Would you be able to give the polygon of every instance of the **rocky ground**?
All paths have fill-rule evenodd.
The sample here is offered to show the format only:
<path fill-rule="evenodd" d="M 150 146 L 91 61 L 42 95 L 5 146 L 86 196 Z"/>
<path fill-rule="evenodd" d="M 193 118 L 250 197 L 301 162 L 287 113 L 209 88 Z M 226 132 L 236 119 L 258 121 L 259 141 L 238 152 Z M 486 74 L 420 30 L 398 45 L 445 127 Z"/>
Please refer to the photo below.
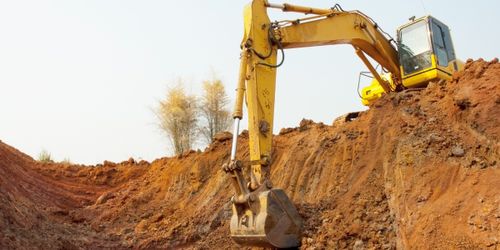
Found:
<path fill-rule="evenodd" d="M 329 125 L 303 120 L 299 127 L 284 129 L 275 137 L 271 176 L 274 185 L 283 188 L 296 205 L 305 221 L 302 249 L 500 249 L 500 171 L 499 167 L 500 65 L 496 59 L 490 62 L 480 60 L 467 62 L 465 70 L 454 75 L 453 81 L 433 83 L 423 90 L 410 90 L 386 95 L 354 121 Z M 177 157 L 159 159 L 151 162 L 129 160 L 121 163 L 104 162 L 101 166 L 89 166 L 40 163 L 0 141 L 0 248 L 42 249 L 149 248 L 238 249 L 229 237 L 230 198 L 233 192 L 228 177 L 220 167 L 229 160 L 230 134 L 221 134 L 204 152 L 189 152 Z M 240 135 L 239 157 L 248 160 L 247 133 Z"/>

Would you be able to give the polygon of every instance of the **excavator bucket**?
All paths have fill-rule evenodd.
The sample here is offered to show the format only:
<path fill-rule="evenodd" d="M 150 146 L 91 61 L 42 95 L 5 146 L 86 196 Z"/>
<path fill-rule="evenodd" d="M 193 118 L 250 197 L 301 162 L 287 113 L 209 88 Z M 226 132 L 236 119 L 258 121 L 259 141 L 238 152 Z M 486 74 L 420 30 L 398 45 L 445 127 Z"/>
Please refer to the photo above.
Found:
<path fill-rule="evenodd" d="M 258 193 L 257 197 L 251 198 L 247 204 L 239 204 L 233 203 L 233 213 L 230 226 L 232 240 L 241 245 L 280 248 L 290 248 L 300 246 L 301 238 L 302 220 L 295 207 L 283 190 L 274 188 L 269 190 Z"/>

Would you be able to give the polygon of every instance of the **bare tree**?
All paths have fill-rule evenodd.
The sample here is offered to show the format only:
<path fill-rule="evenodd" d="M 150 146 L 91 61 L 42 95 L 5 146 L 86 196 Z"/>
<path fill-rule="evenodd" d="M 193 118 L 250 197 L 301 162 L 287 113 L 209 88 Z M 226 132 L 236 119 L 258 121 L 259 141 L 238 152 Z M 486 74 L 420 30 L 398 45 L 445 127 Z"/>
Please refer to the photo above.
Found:
<path fill-rule="evenodd" d="M 181 80 L 179 80 L 176 86 L 169 89 L 165 100 L 159 102 L 159 107 L 157 111 L 157 115 L 159 119 L 160 127 L 168 136 L 176 154 L 180 154 L 192 148 L 193 144 L 195 143 L 197 130 L 197 116 L 196 97 L 191 95 L 187 95 L 185 91 Z"/>
<path fill-rule="evenodd" d="M 229 99 L 225 91 L 224 85 L 222 84 L 221 80 L 214 77 L 212 80 L 203 82 L 203 94 L 200 101 L 200 111 L 205 123 L 200 129 L 200 131 L 207 143 L 211 143 L 216 133 L 227 130 L 229 127 L 231 119 L 229 111 L 226 109 L 229 102 Z"/>

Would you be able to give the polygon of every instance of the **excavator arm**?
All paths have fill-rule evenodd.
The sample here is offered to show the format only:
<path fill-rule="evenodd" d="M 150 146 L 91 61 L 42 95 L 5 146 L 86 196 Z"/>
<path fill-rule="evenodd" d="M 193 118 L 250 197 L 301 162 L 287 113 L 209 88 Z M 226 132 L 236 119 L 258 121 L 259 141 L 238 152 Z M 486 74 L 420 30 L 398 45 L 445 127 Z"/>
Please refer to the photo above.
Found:
<path fill-rule="evenodd" d="M 398 54 L 391 42 L 370 18 L 357 11 L 344 12 L 341 8 L 321 9 L 284 4 L 272 4 L 264 0 L 254 0 L 244 10 L 244 35 L 241 45 L 240 71 L 233 117 L 235 121 L 231 154 L 231 162 L 222 168 L 231 175 L 236 194 L 233 198 L 233 215 L 231 219 L 231 236 L 238 244 L 285 248 L 299 246 L 302 221 L 296 209 L 283 190 L 272 187 L 270 179 L 271 150 L 273 131 L 276 70 L 284 61 L 284 49 L 340 44 L 351 44 L 359 56 L 386 92 L 394 91 L 401 81 Z M 246 164 L 236 158 L 237 139 L 240 121 L 243 116 L 242 108 L 245 97 L 248 110 L 248 118 L 250 161 Z M 306 18 L 288 21 L 271 22 L 267 14 L 267 8 L 277 8 L 282 10 L 310 14 Z M 386 80 L 379 75 L 368 59 L 367 54 L 392 75 L 392 80 Z M 249 174 L 244 174 L 245 164 L 249 166 Z M 282 54 L 278 63 L 278 54 Z"/>

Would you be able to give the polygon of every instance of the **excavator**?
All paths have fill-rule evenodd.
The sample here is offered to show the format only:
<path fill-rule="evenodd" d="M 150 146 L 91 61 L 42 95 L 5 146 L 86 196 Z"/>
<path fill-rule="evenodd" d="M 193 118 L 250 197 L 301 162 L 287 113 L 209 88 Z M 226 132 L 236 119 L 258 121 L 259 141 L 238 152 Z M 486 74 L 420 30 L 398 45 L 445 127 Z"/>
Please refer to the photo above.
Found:
<path fill-rule="evenodd" d="M 254 0 L 244 8 L 244 34 L 241 47 L 239 75 L 233 115 L 234 125 L 230 162 L 223 165 L 223 170 L 229 175 L 236 194 L 232 198 L 232 216 L 230 220 L 230 233 L 233 240 L 240 245 L 279 248 L 291 248 L 300 246 L 301 242 L 302 219 L 296 208 L 283 189 L 273 187 L 270 177 L 271 153 L 277 68 L 283 64 L 286 49 L 341 44 L 351 44 L 355 53 L 367 67 L 373 79 L 370 85 L 362 89 L 361 94 L 362 103 L 368 106 L 386 93 L 403 91 L 407 89 L 424 88 L 430 81 L 449 80 L 454 71 L 459 71 L 464 64 L 456 58 L 449 29 L 445 24 L 431 16 L 426 16 L 416 19 L 410 17 L 410 22 L 398 28 L 396 41 L 383 31 L 373 19 L 359 11 L 345 11 L 338 5 L 324 9 L 285 4 L 270 3 L 266 0 Z M 236 158 L 237 144 L 240 122 L 243 117 L 243 103 L 245 99 L 248 112 L 249 150 L 250 160 L 244 161 Z M 287 12 L 306 13 L 303 18 L 271 22 L 267 12 L 271 8 Z M 378 70 L 370 61 L 375 61 L 382 67 Z"/>

